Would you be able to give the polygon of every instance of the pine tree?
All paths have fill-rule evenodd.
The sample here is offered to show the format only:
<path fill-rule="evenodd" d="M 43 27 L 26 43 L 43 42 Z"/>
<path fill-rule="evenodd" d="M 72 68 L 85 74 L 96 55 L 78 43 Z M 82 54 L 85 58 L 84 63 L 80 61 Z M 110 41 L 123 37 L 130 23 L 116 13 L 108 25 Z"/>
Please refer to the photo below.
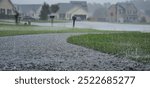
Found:
<path fill-rule="evenodd" d="M 46 3 L 44 3 L 41 10 L 40 15 L 40 19 L 43 20 L 48 20 L 48 14 L 50 14 L 50 6 Z"/>
<path fill-rule="evenodd" d="M 51 4 L 50 10 L 52 13 L 56 13 L 59 9 L 59 8 L 58 4 L 53 4 L 52 6 Z"/>

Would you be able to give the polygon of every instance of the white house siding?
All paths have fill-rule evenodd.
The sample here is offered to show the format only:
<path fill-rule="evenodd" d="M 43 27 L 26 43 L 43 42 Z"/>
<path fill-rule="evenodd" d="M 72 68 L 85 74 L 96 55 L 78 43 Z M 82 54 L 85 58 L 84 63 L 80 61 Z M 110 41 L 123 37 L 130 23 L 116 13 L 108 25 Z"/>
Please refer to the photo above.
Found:
<path fill-rule="evenodd" d="M 88 16 L 88 14 L 87 9 L 88 11 L 87 2 L 85 1 L 72 1 L 69 3 L 58 3 L 59 9 L 56 14 L 57 15 L 57 19 L 64 20 L 68 20 L 72 19 L 72 15 L 73 17 L 74 15 L 78 17 L 80 17 L 81 16 L 83 18 L 82 16 L 84 16 L 85 20 Z"/>
<path fill-rule="evenodd" d="M 80 7 L 75 7 L 73 8 L 66 13 L 66 19 L 72 19 L 73 16 L 78 16 L 76 15 L 81 16 L 86 16 L 85 20 L 86 18 L 87 20 L 88 14 L 89 13 Z"/>
<path fill-rule="evenodd" d="M 18 8 L 17 9 L 21 15 L 23 17 L 24 17 L 28 16 L 38 20 L 40 17 L 39 17 L 42 6 L 41 4 L 19 4 L 15 6 Z"/>
<path fill-rule="evenodd" d="M 41 18 L 39 17 L 41 12 L 42 6 L 42 4 L 40 8 L 39 6 L 39 8 L 35 13 L 34 18 L 39 19 Z"/>
<path fill-rule="evenodd" d="M 0 14 L 9 15 L 14 15 L 14 9 L 15 9 L 13 5 L 11 4 L 9 0 L 1 0 L 0 3 Z"/>

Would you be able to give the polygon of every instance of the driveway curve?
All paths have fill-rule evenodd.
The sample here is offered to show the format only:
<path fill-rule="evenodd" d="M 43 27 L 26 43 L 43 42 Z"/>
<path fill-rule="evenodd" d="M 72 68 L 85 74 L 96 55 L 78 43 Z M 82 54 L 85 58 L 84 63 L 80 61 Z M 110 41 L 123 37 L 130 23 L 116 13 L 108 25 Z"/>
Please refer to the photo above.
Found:
<path fill-rule="evenodd" d="M 58 34 L 48 34 L 32 35 L 28 35 L 5 37 L 1 37 L 0 40 L 0 70 L 11 71 L 13 70 L 18 71 L 121 71 L 123 70 L 128 71 L 135 70 L 137 71 L 146 70 L 150 71 L 150 66 L 148 63 L 147 65 L 140 63 L 124 58 L 119 58 L 112 55 L 110 55 L 96 51 L 79 46 L 70 44 L 66 42 L 67 38 L 72 35 L 76 35 L 77 34 L 67 33 L 60 33 Z"/>

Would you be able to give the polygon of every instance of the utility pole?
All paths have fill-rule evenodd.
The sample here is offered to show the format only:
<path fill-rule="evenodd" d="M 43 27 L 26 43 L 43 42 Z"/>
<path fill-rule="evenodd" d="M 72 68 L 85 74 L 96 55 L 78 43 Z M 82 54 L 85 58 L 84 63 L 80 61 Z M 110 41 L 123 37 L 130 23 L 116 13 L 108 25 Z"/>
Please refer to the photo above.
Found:
<path fill-rule="evenodd" d="M 116 4 L 116 22 L 118 22 L 118 4 Z"/>
<path fill-rule="evenodd" d="M 53 15 L 50 16 L 51 22 L 51 26 L 53 27 L 54 20 L 55 16 Z"/>
<path fill-rule="evenodd" d="M 18 24 L 19 22 L 19 12 L 17 11 L 15 11 L 16 15 L 15 13 L 15 23 Z"/>

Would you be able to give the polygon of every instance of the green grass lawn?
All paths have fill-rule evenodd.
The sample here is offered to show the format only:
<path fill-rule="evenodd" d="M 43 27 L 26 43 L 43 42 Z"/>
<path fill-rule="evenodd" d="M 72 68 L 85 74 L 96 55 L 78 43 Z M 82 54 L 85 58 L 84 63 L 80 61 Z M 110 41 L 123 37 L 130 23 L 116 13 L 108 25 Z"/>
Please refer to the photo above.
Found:
<path fill-rule="evenodd" d="M 35 21 L 32 22 L 43 23 L 51 23 L 51 20 L 37 20 Z M 69 21 L 63 20 L 53 20 L 54 23 L 64 23 Z"/>
<path fill-rule="evenodd" d="M 67 28 L 63 28 L 59 29 L 59 27 L 49 27 L 31 26 L 18 25 L 4 24 L 0 24 L 0 37 L 7 36 L 25 35 L 36 34 L 56 33 L 90 33 L 90 34 L 75 36 L 70 37 L 67 41 L 70 43 L 71 43 L 89 48 L 106 53 L 111 54 L 118 56 L 122 56 L 136 60 L 145 63 L 150 62 L 150 33 L 131 32 L 127 32 L 109 31 L 102 31 L 90 29 Z M 98 34 L 93 34 L 93 33 L 97 33 Z"/>
<path fill-rule="evenodd" d="M 4 36 L 8 36 L 23 35 L 38 34 L 54 33 L 94 33 L 101 32 L 99 33 L 104 32 L 108 32 L 106 31 L 102 31 L 91 29 L 83 29 L 73 28 L 75 29 L 71 28 L 67 28 L 53 27 L 48 27 L 32 26 L 26 26 L 22 24 L 23 25 L 4 24 L 0 24 L 0 37 Z"/>
<path fill-rule="evenodd" d="M 120 33 L 102 34 L 90 34 L 75 36 L 70 37 L 67 41 L 70 43 L 82 46 L 89 48 L 106 53 L 115 55 L 120 57 L 121 56 L 125 57 L 138 61 L 145 63 L 150 63 L 150 33 L 131 32 L 130 32 L 126 33 Z"/>

